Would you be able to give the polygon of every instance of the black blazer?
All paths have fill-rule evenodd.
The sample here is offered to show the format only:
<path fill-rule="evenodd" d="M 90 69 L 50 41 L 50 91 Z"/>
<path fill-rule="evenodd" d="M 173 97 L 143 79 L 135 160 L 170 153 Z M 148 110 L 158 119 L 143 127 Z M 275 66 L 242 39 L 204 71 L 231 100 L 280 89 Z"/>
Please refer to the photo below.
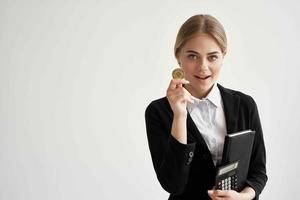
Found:
<path fill-rule="evenodd" d="M 187 144 L 183 144 L 177 141 L 171 134 L 171 130 L 173 118 L 173 112 L 166 97 L 152 101 L 147 107 L 145 113 L 145 118 L 148 143 L 156 175 L 161 185 L 166 191 L 170 193 L 169 200 L 193 200 L 191 199 L 203 200 L 210 199 L 207 193 L 208 190 L 213 188 L 215 180 L 216 170 L 209 150 L 204 140 L 192 119 L 190 115 L 187 116 Z M 227 129 L 227 134 L 247 129 L 251 129 L 256 131 L 246 186 L 252 187 L 255 191 L 256 195 L 256 200 L 267 182 L 266 167 L 266 155 L 262 129 L 258 111 L 256 104 L 252 97 L 243 93 L 222 87 L 219 83 L 217 85 L 220 91 L 223 102 Z"/>

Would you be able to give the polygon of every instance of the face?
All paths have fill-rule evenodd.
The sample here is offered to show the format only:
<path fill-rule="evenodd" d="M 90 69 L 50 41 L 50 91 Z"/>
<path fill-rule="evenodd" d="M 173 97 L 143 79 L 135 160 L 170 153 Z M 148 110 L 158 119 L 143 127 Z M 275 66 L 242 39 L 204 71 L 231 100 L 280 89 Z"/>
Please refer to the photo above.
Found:
<path fill-rule="evenodd" d="M 205 97 L 209 92 L 216 81 L 218 77 L 223 61 L 224 56 L 219 46 L 212 37 L 206 34 L 198 34 L 187 41 L 178 53 L 177 58 L 178 62 L 180 63 L 181 67 L 185 73 L 185 78 L 191 83 L 184 86 L 193 96 L 199 98 Z"/>

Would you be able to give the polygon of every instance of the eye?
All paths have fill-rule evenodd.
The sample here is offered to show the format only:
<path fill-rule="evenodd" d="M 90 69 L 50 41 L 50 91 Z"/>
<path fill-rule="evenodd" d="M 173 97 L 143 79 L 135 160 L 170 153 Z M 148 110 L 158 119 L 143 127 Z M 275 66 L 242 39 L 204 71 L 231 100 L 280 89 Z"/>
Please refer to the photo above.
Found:
<path fill-rule="evenodd" d="M 214 55 L 211 56 L 210 57 L 209 55 L 208 60 L 212 62 L 213 61 L 217 60 L 218 58 L 218 56 Z"/>
<path fill-rule="evenodd" d="M 194 60 L 198 59 L 198 56 L 194 55 L 195 54 L 192 54 L 188 55 L 188 58 Z"/>

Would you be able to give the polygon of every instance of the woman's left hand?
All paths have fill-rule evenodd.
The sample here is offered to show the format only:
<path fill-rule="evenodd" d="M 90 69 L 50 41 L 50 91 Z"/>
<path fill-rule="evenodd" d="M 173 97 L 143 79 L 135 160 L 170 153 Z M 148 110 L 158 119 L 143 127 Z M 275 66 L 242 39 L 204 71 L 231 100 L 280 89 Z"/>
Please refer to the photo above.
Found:
<path fill-rule="evenodd" d="M 246 200 L 245 196 L 242 195 L 244 194 L 239 193 L 234 190 L 208 190 L 208 194 L 211 198 L 213 200 Z"/>

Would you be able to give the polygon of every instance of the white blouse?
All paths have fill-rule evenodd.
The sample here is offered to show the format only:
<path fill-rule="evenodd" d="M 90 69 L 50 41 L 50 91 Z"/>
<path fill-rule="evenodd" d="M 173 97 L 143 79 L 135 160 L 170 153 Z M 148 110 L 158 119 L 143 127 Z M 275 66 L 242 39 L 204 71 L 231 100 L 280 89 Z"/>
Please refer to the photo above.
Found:
<path fill-rule="evenodd" d="M 225 136 L 227 133 L 226 128 L 226 124 L 224 112 L 224 108 L 222 98 L 219 89 L 215 83 L 212 89 L 209 94 L 205 97 L 201 99 L 192 96 L 194 103 L 187 102 L 187 109 L 189 113 L 206 143 L 211 153 L 214 164 L 217 165 L 221 163 Z"/>

